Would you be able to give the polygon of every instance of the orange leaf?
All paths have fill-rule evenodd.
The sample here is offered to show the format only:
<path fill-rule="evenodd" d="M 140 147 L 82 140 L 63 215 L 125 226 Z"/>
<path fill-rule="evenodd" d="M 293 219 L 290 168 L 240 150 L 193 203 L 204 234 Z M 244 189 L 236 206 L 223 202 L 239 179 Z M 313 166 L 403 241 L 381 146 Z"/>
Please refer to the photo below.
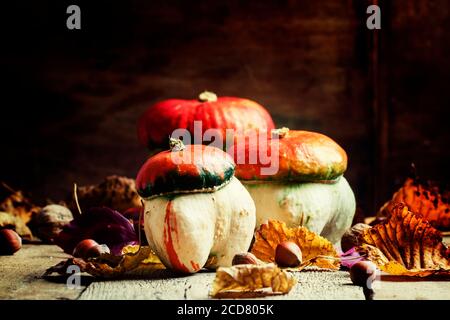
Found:
<path fill-rule="evenodd" d="M 318 235 L 304 227 L 288 228 L 284 222 L 270 220 L 266 223 L 261 225 L 255 236 L 255 242 L 252 247 L 251 252 L 258 258 L 266 262 L 275 262 L 275 251 L 278 244 L 284 241 L 291 241 L 296 243 L 300 248 L 302 252 L 303 262 L 311 261 L 311 264 L 321 268 L 339 269 L 339 256 L 332 244 L 326 239 Z"/>
<path fill-rule="evenodd" d="M 450 275 L 450 256 L 448 255 L 447 248 L 443 242 L 441 234 L 426 220 L 421 215 L 410 212 L 405 204 L 399 203 L 393 207 L 390 218 L 383 222 L 371 228 L 367 229 L 359 236 L 363 245 L 357 250 L 367 255 L 368 259 L 376 263 L 381 270 L 392 274 L 399 275 L 426 276 L 433 274 L 446 274 Z"/>
<path fill-rule="evenodd" d="M 291 274 L 278 268 L 275 264 L 264 264 L 262 265 L 238 265 L 226 268 L 222 267 L 216 271 L 216 277 L 214 281 L 211 296 L 218 298 L 244 298 L 261 297 L 270 295 L 285 294 L 289 292 L 295 285 L 297 281 Z"/>
<path fill-rule="evenodd" d="M 408 178 L 400 189 L 393 195 L 392 199 L 382 206 L 378 215 L 390 216 L 395 204 L 401 202 L 406 204 L 412 212 L 420 214 L 426 219 L 435 227 L 441 229 L 450 229 L 450 205 L 446 197 L 443 197 L 438 187 L 428 184 L 419 182 L 417 179 Z"/>

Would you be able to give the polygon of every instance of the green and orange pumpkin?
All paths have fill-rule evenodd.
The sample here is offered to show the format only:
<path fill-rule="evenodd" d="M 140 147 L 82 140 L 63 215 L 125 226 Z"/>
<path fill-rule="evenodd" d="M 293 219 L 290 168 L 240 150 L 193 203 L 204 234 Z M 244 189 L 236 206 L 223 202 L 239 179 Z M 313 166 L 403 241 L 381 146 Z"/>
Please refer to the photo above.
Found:
<path fill-rule="evenodd" d="M 215 268 L 219 266 L 230 266 L 235 254 L 247 251 L 253 236 L 255 225 L 255 206 L 248 192 L 234 175 L 235 164 L 230 156 L 218 148 L 202 145 L 184 145 L 179 141 L 172 140 L 171 150 L 161 152 L 148 159 L 139 171 L 136 181 L 138 192 L 144 201 L 144 226 L 148 243 L 167 267 L 182 273 L 193 273 L 199 271 L 202 267 Z"/>
<path fill-rule="evenodd" d="M 243 143 L 235 142 L 233 152 L 236 164 L 236 177 L 240 179 L 251 195 L 256 205 L 257 226 L 271 219 L 280 220 L 292 227 L 302 225 L 315 232 L 327 238 L 334 243 L 338 243 L 346 229 L 351 226 L 356 207 L 355 198 L 351 188 L 343 175 L 347 167 L 347 156 L 344 150 L 334 141 L 325 135 L 315 132 L 291 130 L 285 128 L 276 130 L 257 139 L 251 136 L 241 137 Z M 250 161 L 250 154 L 258 155 L 257 161 Z M 276 169 L 268 173 L 263 170 L 272 166 Z M 261 154 L 266 154 L 268 159 L 260 159 Z"/>

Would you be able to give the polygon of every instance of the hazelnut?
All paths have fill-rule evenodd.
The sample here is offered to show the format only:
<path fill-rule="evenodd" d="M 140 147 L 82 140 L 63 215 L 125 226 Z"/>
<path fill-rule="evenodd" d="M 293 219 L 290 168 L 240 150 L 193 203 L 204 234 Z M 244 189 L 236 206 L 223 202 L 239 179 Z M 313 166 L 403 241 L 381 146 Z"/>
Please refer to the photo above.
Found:
<path fill-rule="evenodd" d="M 72 255 L 75 257 L 85 259 L 97 257 L 103 254 L 109 254 L 110 252 L 109 248 L 105 245 L 101 245 L 96 242 L 95 240 L 90 239 L 86 239 L 81 241 L 80 241 L 76 247 L 75 248 Z"/>
<path fill-rule="evenodd" d="M 275 253 L 275 261 L 279 266 L 284 267 L 295 267 L 299 266 L 302 262 L 302 253 L 299 247 L 296 243 L 290 241 L 286 241 L 277 245 Z"/>
<path fill-rule="evenodd" d="M 258 260 L 255 255 L 249 252 L 245 252 L 247 253 L 243 253 L 237 254 L 234 256 L 232 261 L 232 265 L 251 264 L 258 264 Z"/>
<path fill-rule="evenodd" d="M 353 284 L 366 288 L 370 289 L 372 288 L 372 284 L 375 280 L 377 275 L 377 268 L 373 262 L 367 261 L 359 261 L 352 266 L 350 270 L 350 277 Z"/>
<path fill-rule="evenodd" d="M 372 228 L 368 225 L 363 223 L 358 223 L 353 226 L 346 231 L 343 236 L 341 240 L 341 247 L 343 252 L 346 252 L 352 248 L 359 245 L 360 242 L 359 239 L 362 233 L 367 229 Z"/>
<path fill-rule="evenodd" d="M 0 232 L 0 255 L 11 255 L 21 249 L 22 244 L 22 240 L 20 237 L 14 230 L 10 229 L 1 229 Z"/>

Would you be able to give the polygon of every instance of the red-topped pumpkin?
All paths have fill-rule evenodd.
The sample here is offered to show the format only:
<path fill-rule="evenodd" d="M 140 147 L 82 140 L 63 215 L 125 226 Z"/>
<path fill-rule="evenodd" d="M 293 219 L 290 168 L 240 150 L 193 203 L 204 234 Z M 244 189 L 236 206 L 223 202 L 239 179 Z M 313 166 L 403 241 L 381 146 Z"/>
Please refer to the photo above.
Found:
<path fill-rule="evenodd" d="M 143 199 L 145 211 L 144 218 L 145 233 L 149 244 L 167 267 L 183 273 L 194 273 L 203 267 L 214 268 L 220 266 L 230 266 L 235 254 L 247 251 L 253 236 L 255 225 L 255 206 L 248 192 L 234 175 L 234 162 L 230 156 L 218 148 L 201 145 L 184 145 L 179 141 L 172 140 L 172 150 L 161 152 L 149 158 L 139 171 L 136 184 L 140 195 Z"/>
<path fill-rule="evenodd" d="M 272 131 L 270 134 L 260 135 L 255 139 L 252 135 L 240 137 L 241 145 L 236 138 L 234 146 L 234 154 L 236 165 L 235 175 L 245 186 L 254 200 L 256 207 L 257 225 L 264 223 L 269 219 L 281 220 L 291 227 L 302 225 L 313 231 L 322 235 L 334 243 L 338 243 L 346 229 L 351 226 L 355 210 L 355 200 L 352 190 L 343 175 L 347 167 L 347 156 L 344 150 L 334 141 L 325 135 L 315 132 L 291 130 L 285 128 Z M 267 154 L 267 158 L 260 157 Z"/>
<path fill-rule="evenodd" d="M 229 155 L 214 147 L 203 145 L 189 145 L 185 146 L 180 140 L 175 139 L 171 139 L 171 150 L 160 152 L 149 159 L 141 168 L 136 179 L 136 184 L 139 195 L 143 198 L 147 199 L 152 197 L 170 194 L 200 192 L 214 191 L 228 182 L 234 176 L 235 165 L 233 159 Z"/>
<path fill-rule="evenodd" d="M 235 162 L 239 164 L 236 168 L 236 176 L 241 180 L 259 180 L 309 182 L 314 181 L 330 181 L 339 178 L 345 171 L 347 167 L 347 156 L 345 151 L 334 141 L 330 138 L 322 134 L 308 131 L 290 130 L 286 128 L 274 130 L 266 134 L 250 135 L 243 135 L 243 144 L 239 145 L 235 139 L 234 150 L 234 154 Z M 267 161 L 273 156 L 277 153 L 277 170 L 270 174 L 265 174 L 263 168 L 267 168 L 274 164 Z M 251 153 L 255 156 L 256 161 L 249 161 Z M 245 158 L 246 162 L 239 159 L 239 152 L 243 153 L 241 159 Z"/>
<path fill-rule="evenodd" d="M 261 105 L 251 100 L 235 97 L 217 97 L 213 92 L 202 92 L 197 100 L 170 99 L 159 102 L 153 105 L 146 110 L 140 118 L 138 122 L 138 134 L 140 142 L 151 149 L 165 147 L 168 136 L 172 136 L 173 131 L 177 129 L 187 129 L 193 137 L 194 133 L 194 121 L 201 121 L 201 132 L 202 136 L 207 129 L 216 129 L 218 134 L 224 141 L 226 129 L 234 129 L 235 131 L 244 132 L 250 129 L 254 129 L 264 131 L 269 131 L 274 129 L 274 123 L 268 111 Z"/>

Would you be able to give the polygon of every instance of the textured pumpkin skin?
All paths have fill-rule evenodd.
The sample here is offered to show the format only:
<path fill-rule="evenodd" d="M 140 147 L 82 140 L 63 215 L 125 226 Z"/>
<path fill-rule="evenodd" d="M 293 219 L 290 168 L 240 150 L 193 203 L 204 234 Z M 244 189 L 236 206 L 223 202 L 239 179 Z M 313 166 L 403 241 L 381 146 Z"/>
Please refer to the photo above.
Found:
<path fill-rule="evenodd" d="M 269 155 L 278 143 L 279 157 L 279 169 L 275 174 L 269 175 L 262 174 L 262 168 L 267 168 L 268 164 L 262 164 L 259 156 L 257 163 L 252 164 L 247 161 L 243 164 L 238 161 L 237 156 L 240 148 L 236 147 L 234 155 L 237 165 L 235 175 L 241 180 L 293 181 L 301 182 L 310 181 L 324 181 L 336 179 L 344 173 L 347 167 L 347 156 L 344 150 L 335 142 L 331 138 L 319 133 L 306 131 L 288 130 L 285 134 L 277 138 L 268 137 L 266 150 L 263 144 L 259 144 L 257 139 L 251 139 L 247 137 L 245 144 L 245 155 L 258 152 Z"/>
<path fill-rule="evenodd" d="M 172 132 L 176 129 L 187 129 L 193 137 L 194 131 L 194 121 L 202 121 L 202 134 L 209 129 L 217 129 L 217 133 L 224 139 L 225 135 L 225 129 L 232 129 L 243 132 L 249 129 L 257 129 L 263 131 L 269 131 L 274 129 L 274 124 L 270 115 L 264 107 L 251 100 L 234 97 L 218 97 L 216 101 L 208 101 L 172 99 L 159 102 L 148 108 L 139 119 L 138 124 L 138 136 L 141 144 L 152 149 L 166 146 L 167 137 L 172 135 Z"/>
<path fill-rule="evenodd" d="M 194 273 L 204 267 L 209 257 L 213 256 L 212 263 L 208 264 L 208 268 L 215 268 L 219 266 L 230 266 L 234 255 L 248 250 L 252 239 L 255 226 L 255 206 L 248 192 L 238 180 L 233 177 L 228 184 L 214 192 L 177 195 L 168 197 L 162 196 L 145 201 L 145 211 L 144 220 L 146 237 L 151 247 L 167 267 L 182 273 Z"/>
<path fill-rule="evenodd" d="M 285 222 L 289 227 L 293 227 L 302 225 L 328 239 L 333 243 L 338 244 L 344 233 L 351 225 L 355 213 L 356 205 L 355 198 L 351 188 L 345 178 L 341 176 L 336 183 L 307 183 L 285 182 L 271 182 L 255 183 L 243 182 L 255 202 L 257 215 L 257 225 L 264 223 L 269 219 L 273 219 Z"/>
<path fill-rule="evenodd" d="M 230 180 L 234 173 L 235 166 L 232 158 L 227 154 L 219 149 L 213 147 L 202 145 L 187 145 L 184 150 L 178 151 L 163 151 L 148 159 L 139 171 L 136 181 L 136 185 L 139 195 L 144 198 L 165 194 L 185 193 L 195 191 L 213 191 Z"/>

